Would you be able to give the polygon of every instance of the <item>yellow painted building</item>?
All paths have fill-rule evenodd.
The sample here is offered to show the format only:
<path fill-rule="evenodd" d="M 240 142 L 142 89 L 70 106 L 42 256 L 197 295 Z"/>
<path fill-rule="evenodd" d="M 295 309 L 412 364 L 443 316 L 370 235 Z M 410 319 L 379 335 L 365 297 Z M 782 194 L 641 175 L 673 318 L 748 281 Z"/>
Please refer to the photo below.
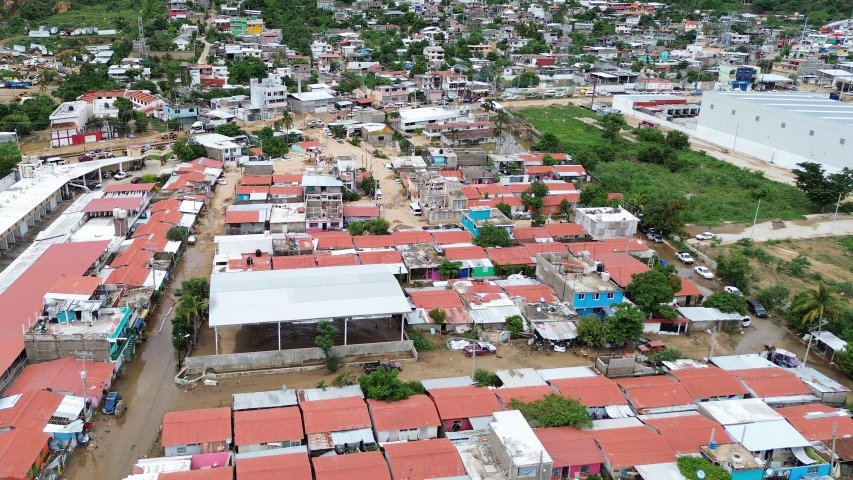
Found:
<path fill-rule="evenodd" d="M 264 24 L 263 20 L 259 19 L 253 20 L 247 20 L 247 34 L 251 35 L 252 34 L 258 34 L 263 33 L 264 29 Z"/>

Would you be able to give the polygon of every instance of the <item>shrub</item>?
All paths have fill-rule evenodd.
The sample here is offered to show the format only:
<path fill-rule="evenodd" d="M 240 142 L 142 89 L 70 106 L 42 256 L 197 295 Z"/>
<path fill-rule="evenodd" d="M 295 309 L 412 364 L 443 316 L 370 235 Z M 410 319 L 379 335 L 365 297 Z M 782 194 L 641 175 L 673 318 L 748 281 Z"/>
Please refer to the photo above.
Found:
<path fill-rule="evenodd" d="M 498 387 L 502 385 L 502 383 L 498 376 L 494 373 L 484 369 L 477 369 L 475 372 L 474 379 L 476 386 L 480 387 L 484 387 L 491 386 Z"/>

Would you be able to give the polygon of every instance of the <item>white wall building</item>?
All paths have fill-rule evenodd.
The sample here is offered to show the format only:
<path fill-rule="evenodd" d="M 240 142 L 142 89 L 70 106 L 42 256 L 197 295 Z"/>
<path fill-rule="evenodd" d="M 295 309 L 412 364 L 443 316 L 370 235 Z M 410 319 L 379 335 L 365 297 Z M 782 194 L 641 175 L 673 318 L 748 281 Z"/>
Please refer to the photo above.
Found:
<path fill-rule="evenodd" d="M 71 136 L 84 132 L 89 115 L 87 111 L 87 103 L 83 101 L 74 101 L 61 103 L 49 117 L 51 124 L 51 146 L 61 146 L 72 144 Z"/>
<path fill-rule="evenodd" d="M 593 238 L 597 240 L 605 238 L 628 238 L 634 235 L 637 230 L 639 219 L 623 208 L 617 208 L 602 207 L 598 208 L 578 208 L 574 210 L 574 221 L 583 227 Z"/>
<path fill-rule="evenodd" d="M 406 131 L 410 131 L 418 129 L 424 129 L 428 125 L 440 123 L 453 123 L 463 121 L 466 115 L 455 109 L 446 109 L 435 107 L 429 108 L 423 108 L 403 110 L 399 111 L 401 128 Z"/>
<path fill-rule="evenodd" d="M 287 107 L 287 88 L 279 77 L 270 77 L 262 79 L 250 79 L 250 85 L 251 105 L 254 107 L 270 113 L 279 112 Z"/>

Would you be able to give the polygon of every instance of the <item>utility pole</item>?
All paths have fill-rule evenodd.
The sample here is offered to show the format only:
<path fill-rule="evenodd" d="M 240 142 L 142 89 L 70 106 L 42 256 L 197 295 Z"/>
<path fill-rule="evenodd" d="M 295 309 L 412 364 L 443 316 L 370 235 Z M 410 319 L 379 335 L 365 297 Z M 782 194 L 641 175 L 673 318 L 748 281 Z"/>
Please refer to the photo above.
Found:
<path fill-rule="evenodd" d="M 750 235 L 750 240 L 754 239 L 753 238 L 754 230 L 757 220 L 757 216 L 759 212 L 761 200 L 761 198 L 759 198 L 755 215 Z M 834 222 L 833 225 L 834 227 Z"/>
<path fill-rule="evenodd" d="M 82 359 L 83 363 L 83 367 L 80 374 L 82 379 L 83 385 L 84 413 L 86 410 L 88 389 L 87 388 L 87 377 L 86 362 L 87 358 L 93 359 L 93 354 L 90 352 L 81 352 L 75 351 L 74 353 L 75 357 Z"/>
<path fill-rule="evenodd" d="M 830 235 L 832 235 L 834 230 L 834 226 L 836 221 L 838 211 L 840 206 L 840 202 L 842 194 L 839 194 L 836 206 L 835 212 L 833 217 L 833 221 L 831 225 Z"/>
<path fill-rule="evenodd" d="M 714 346 L 715 342 L 716 326 L 714 326 L 711 333 L 711 339 L 710 346 L 709 359 L 713 358 Z"/>

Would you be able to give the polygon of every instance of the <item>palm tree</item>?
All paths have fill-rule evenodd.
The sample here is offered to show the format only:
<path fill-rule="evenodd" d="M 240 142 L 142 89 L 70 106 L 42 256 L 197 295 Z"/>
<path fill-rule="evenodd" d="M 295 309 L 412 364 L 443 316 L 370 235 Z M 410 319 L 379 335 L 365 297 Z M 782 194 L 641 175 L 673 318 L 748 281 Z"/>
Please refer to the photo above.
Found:
<path fill-rule="evenodd" d="M 204 301 L 193 295 L 189 294 L 184 294 L 179 299 L 177 313 L 184 315 L 191 321 L 194 327 L 194 331 L 196 331 L 198 326 L 198 322 L 202 319 L 209 306 L 208 302 Z"/>
<path fill-rule="evenodd" d="M 290 110 L 284 109 L 282 112 L 282 117 L 274 122 L 274 128 L 278 130 L 284 128 L 287 132 L 291 129 L 294 123 L 294 118 L 292 113 Z"/>
<path fill-rule="evenodd" d="M 494 102 L 492 98 L 489 98 L 484 101 L 483 107 L 488 113 L 488 111 L 492 111 L 495 109 Z"/>
<path fill-rule="evenodd" d="M 825 285 L 823 281 L 820 281 L 817 289 L 811 289 L 807 290 L 805 295 L 796 298 L 792 306 L 792 311 L 798 314 L 802 314 L 802 327 L 806 328 L 817 320 L 818 326 L 818 330 L 820 333 L 824 318 L 833 318 L 843 314 L 843 309 L 839 300 L 833 295 L 834 291 Z"/>
<path fill-rule="evenodd" d="M 633 213 L 641 213 L 644 209 L 644 205 L 648 199 L 646 195 L 642 194 L 633 194 L 626 200 L 632 207 Z"/>

